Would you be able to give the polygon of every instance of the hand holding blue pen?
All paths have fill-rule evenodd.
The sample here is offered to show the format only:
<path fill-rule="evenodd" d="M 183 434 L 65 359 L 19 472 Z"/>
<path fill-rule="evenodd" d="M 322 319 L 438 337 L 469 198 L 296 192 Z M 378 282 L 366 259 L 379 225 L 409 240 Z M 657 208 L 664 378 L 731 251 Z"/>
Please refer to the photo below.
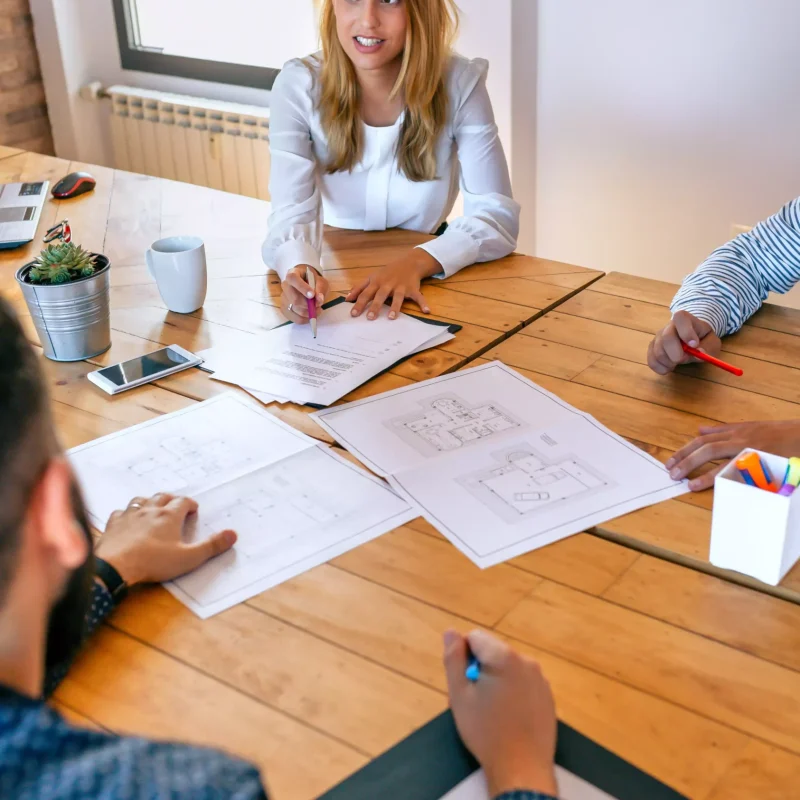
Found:
<path fill-rule="evenodd" d="M 468 659 L 468 664 L 465 673 L 465 677 L 472 682 L 476 682 L 480 676 L 481 666 L 477 658 L 470 652 Z"/>
<path fill-rule="evenodd" d="M 466 637 L 453 630 L 444 634 L 444 658 L 451 709 L 459 733 L 464 743 L 484 769 L 491 797 L 522 789 L 555 797 L 558 793 L 553 764 L 556 738 L 556 718 L 552 693 L 539 665 L 531 658 L 512 649 L 506 642 L 484 631 L 473 631 Z"/>

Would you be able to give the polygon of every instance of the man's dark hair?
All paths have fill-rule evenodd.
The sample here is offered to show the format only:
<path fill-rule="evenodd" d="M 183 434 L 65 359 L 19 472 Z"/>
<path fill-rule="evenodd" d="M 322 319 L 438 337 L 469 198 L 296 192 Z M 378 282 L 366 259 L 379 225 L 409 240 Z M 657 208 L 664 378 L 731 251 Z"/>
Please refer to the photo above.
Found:
<path fill-rule="evenodd" d="M 53 451 L 54 441 L 46 388 L 36 353 L 26 340 L 21 326 L 9 303 L 0 297 L 0 603 L 4 602 L 6 594 L 13 577 L 20 540 L 21 529 L 31 494 Z"/>

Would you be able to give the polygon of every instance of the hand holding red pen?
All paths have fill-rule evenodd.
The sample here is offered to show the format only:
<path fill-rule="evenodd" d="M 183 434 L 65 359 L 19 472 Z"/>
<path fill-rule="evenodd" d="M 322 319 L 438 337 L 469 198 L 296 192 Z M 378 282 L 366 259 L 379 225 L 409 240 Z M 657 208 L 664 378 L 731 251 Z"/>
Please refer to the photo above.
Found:
<path fill-rule="evenodd" d="M 694 361 L 696 357 L 684 351 L 684 345 L 700 350 L 706 355 L 714 357 L 719 355 L 722 347 L 720 339 L 714 332 L 710 324 L 684 311 L 677 311 L 667 326 L 658 333 L 650 343 L 647 356 L 648 364 L 652 370 L 661 375 L 665 375 L 673 371 L 677 366 Z"/>
<path fill-rule="evenodd" d="M 699 360 L 710 364 L 739 377 L 743 376 L 743 370 L 724 361 L 708 354 L 696 348 L 690 346 L 683 342 L 682 343 L 683 352 Z"/>

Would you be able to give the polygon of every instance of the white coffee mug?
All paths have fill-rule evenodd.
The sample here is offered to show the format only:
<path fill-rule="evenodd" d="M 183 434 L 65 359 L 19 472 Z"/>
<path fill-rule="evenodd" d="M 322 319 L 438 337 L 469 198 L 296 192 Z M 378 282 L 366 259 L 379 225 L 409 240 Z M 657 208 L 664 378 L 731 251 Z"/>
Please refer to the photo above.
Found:
<path fill-rule="evenodd" d="M 204 243 L 200 238 L 191 236 L 174 236 L 155 241 L 146 254 L 146 262 L 150 273 L 156 281 L 162 298 L 170 311 L 181 313 L 191 313 L 202 307 L 207 293 L 207 269 Z"/>

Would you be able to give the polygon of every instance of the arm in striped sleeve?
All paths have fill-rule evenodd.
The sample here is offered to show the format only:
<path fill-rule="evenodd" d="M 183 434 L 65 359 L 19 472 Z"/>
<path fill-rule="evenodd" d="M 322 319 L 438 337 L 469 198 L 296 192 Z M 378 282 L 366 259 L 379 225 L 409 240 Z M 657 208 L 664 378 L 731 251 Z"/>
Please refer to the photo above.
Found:
<path fill-rule="evenodd" d="M 771 292 L 786 293 L 800 280 L 800 197 L 786 205 L 774 215 L 715 251 L 690 275 L 685 279 L 671 306 L 672 313 L 683 310 L 709 323 L 720 337 L 735 333 L 761 306 Z"/>

